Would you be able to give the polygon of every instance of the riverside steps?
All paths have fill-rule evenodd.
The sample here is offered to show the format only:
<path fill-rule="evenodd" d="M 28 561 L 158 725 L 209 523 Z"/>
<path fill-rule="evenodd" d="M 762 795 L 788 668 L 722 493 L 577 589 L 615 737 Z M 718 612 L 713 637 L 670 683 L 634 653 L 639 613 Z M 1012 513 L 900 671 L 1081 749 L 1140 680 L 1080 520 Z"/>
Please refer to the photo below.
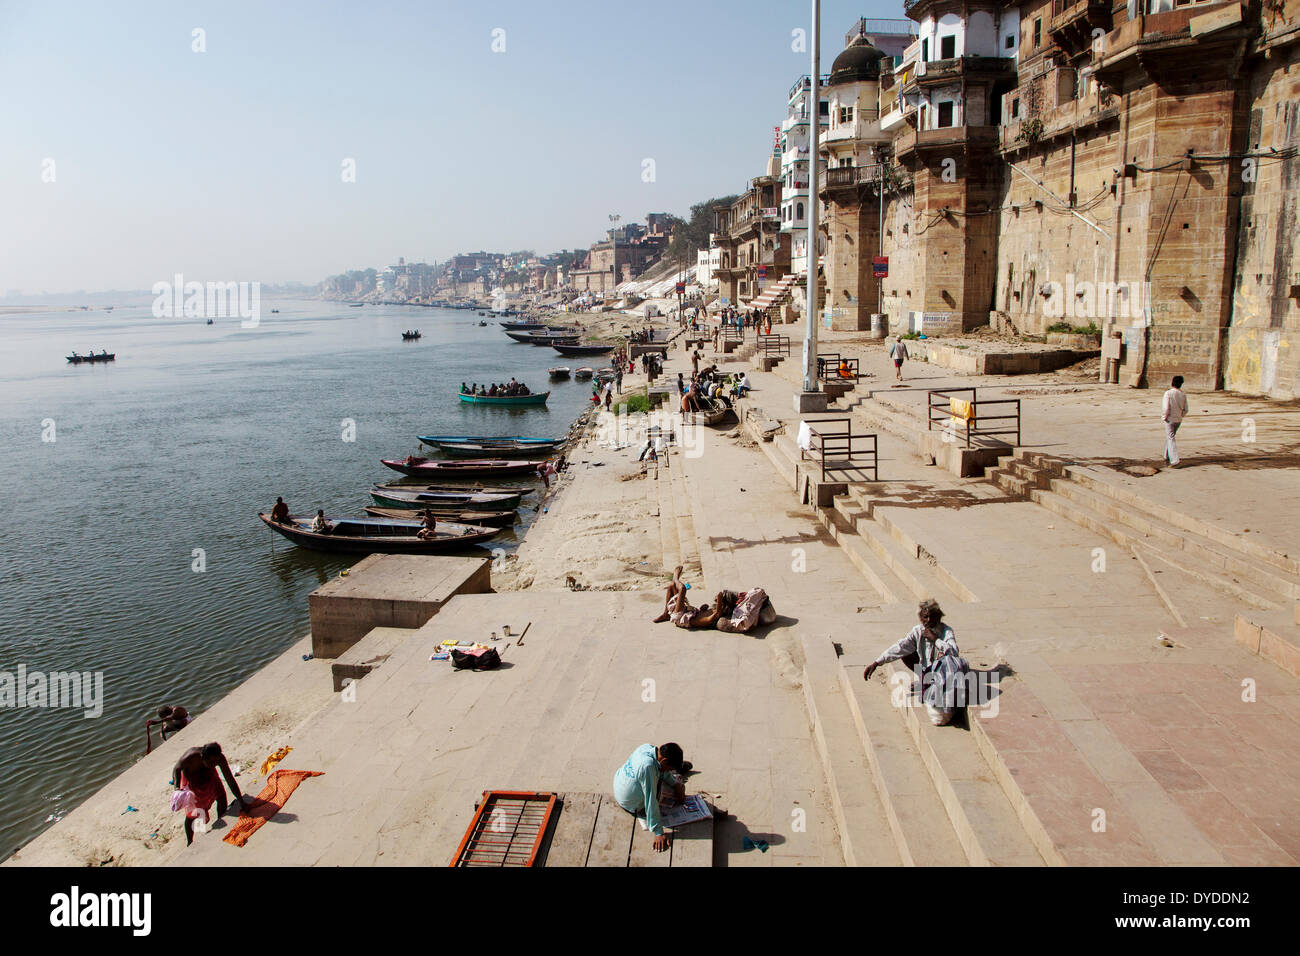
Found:
<path fill-rule="evenodd" d="M 356 683 L 351 702 L 340 695 L 314 720 L 281 741 L 295 748 L 281 767 L 325 771 L 300 786 L 285 809 L 240 849 L 219 841 L 223 827 L 202 836 L 174 861 L 186 865 L 445 865 L 450 862 L 485 789 L 543 790 L 564 793 L 607 793 L 615 770 L 640 742 L 677 740 L 697 767 L 687 786 L 730 813 L 716 822 L 711 860 L 718 865 L 840 865 L 834 821 L 820 806 L 824 790 L 799 692 L 769 664 L 770 643 L 717 632 L 690 632 L 650 621 L 663 605 L 657 593 L 530 591 L 455 596 L 440 614 L 395 648 L 385 664 Z M 506 622 L 517 635 L 531 622 L 526 635 L 496 642 L 505 664 L 493 672 L 458 671 L 429 658 L 446 638 L 486 640 Z M 766 853 L 744 849 L 745 836 L 770 844 Z"/>
<path fill-rule="evenodd" d="M 755 390 L 739 405 L 749 434 L 809 516 L 839 545 L 862 580 L 837 603 L 858 605 L 854 625 L 833 637 L 843 690 L 809 695 L 818 720 L 834 723 L 833 711 L 848 710 L 862 743 L 827 751 L 828 777 L 836 789 L 868 778 L 882 797 L 902 860 L 914 859 L 903 812 L 935 802 L 917 793 L 916 777 L 891 764 L 915 753 L 968 863 L 1038 862 L 1053 865 L 1191 864 L 1293 865 L 1300 860 L 1300 826 L 1282 809 L 1299 799 L 1300 688 L 1293 671 L 1300 634 L 1294 543 L 1300 539 L 1300 409 L 1228 395 L 1191 395 L 1193 412 L 1179 436 L 1185 468 L 1142 476 L 1160 453 L 1159 390 L 1137 391 L 1037 376 L 963 376 L 907 362 L 905 388 L 890 388 L 894 373 L 883 346 L 832 333 L 824 349 L 860 358 L 858 386 L 807 421 L 852 417 L 854 431 L 875 432 L 879 445 L 879 481 L 821 481 L 820 468 L 793 443 L 801 417 L 788 411 L 802 371 L 787 362 L 749 373 Z M 973 668 L 1000 674 L 997 714 L 967 710 L 967 727 L 933 728 L 920 710 L 891 707 L 885 667 L 866 685 L 861 668 L 915 623 L 915 599 L 923 594 L 939 599 Z M 1024 435 L 984 477 L 961 478 L 928 461 L 926 390 L 973 386 L 993 396 L 1022 396 Z M 916 853 L 943 859 L 952 850 L 941 827 L 928 847 L 920 840 Z"/>

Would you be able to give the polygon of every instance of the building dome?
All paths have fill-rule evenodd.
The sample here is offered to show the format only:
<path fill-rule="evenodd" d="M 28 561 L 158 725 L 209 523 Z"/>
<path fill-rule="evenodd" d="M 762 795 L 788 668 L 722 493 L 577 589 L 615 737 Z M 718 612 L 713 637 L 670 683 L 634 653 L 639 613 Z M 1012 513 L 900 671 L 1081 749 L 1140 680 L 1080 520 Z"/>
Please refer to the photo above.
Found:
<path fill-rule="evenodd" d="M 827 84 L 829 86 L 862 81 L 875 81 L 880 78 L 881 62 L 885 55 L 881 50 L 873 46 L 866 37 L 859 35 L 834 60 Z"/>

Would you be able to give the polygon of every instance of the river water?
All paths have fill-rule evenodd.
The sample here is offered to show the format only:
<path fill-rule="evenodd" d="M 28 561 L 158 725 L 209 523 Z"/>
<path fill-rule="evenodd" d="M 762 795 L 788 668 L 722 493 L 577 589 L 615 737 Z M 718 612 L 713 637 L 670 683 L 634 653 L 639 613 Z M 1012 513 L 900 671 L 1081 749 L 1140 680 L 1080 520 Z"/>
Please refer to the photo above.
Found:
<path fill-rule="evenodd" d="M 0 707 L 0 859 L 8 856 L 143 754 L 142 722 L 164 703 L 182 703 L 197 715 L 308 632 L 307 594 L 356 560 L 297 549 L 264 527 L 256 516 L 282 495 L 296 513 L 361 514 L 370 484 L 401 479 L 378 460 L 418 452 L 417 433 L 562 436 L 588 403 L 589 384 L 547 381 L 547 366 L 573 364 L 549 349 L 515 344 L 475 312 L 393 306 L 357 308 L 303 300 L 263 301 L 260 325 L 245 330 L 237 319 L 156 319 L 145 299 L 107 311 L 0 315 L 0 486 L 7 502 L 0 512 L 0 670 L 103 672 L 103 714 L 94 719 L 71 709 Z M 504 409 L 465 405 L 455 396 L 461 381 L 507 381 L 512 375 L 552 397 L 542 408 Z M 114 364 L 72 366 L 64 356 L 94 349 L 117 353 Z M 519 526 L 490 544 L 512 549 L 532 516 L 535 495 L 526 498 Z M 421 328 L 424 339 L 403 343 L 401 331 Z"/>

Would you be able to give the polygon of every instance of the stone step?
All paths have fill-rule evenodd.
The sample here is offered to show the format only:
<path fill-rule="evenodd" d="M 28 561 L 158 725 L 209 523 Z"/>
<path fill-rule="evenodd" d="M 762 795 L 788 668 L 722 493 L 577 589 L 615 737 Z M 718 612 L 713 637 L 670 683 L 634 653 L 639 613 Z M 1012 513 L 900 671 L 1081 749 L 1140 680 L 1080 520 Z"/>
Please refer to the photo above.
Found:
<path fill-rule="evenodd" d="M 982 600 L 951 572 L 927 549 L 909 534 L 892 519 L 887 509 L 872 511 L 873 517 L 902 547 L 909 556 L 914 555 L 918 562 L 924 562 L 951 593 L 957 596 L 959 600 L 969 603 L 976 603 Z"/>
<path fill-rule="evenodd" d="M 1248 578 L 1251 582 L 1274 590 L 1288 601 L 1300 597 L 1300 577 L 1288 573 L 1274 565 L 1217 543 L 1194 532 L 1174 525 L 1137 508 L 1096 492 L 1087 487 L 1065 479 L 1053 479 L 1051 489 L 1083 504 L 1095 511 L 1153 538 L 1170 547 L 1192 554 L 1221 574 Z"/>
<path fill-rule="evenodd" d="M 952 827 L 947 821 L 947 814 L 914 741 L 896 714 L 890 700 L 889 688 L 877 679 L 871 683 L 861 680 L 860 669 L 840 667 L 841 682 L 871 773 L 872 780 L 880 797 L 903 864 L 907 866 L 948 866 L 967 865 L 969 861 Z"/>
<path fill-rule="evenodd" d="M 360 680 L 382 665 L 391 656 L 395 649 L 414 633 L 415 629 L 381 626 L 371 630 L 359 641 L 347 649 L 334 660 L 331 667 L 334 692 L 342 691 L 346 683 Z"/>
<path fill-rule="evenodd" d="M 1065 465 L 1064 476 L 1091 490 L 1129 506 L 1139 513 L 1152 516 L 1171 525 L 1244 555 L 1269 564 L 1288 575 L 1300 576 L 1300 559 L 1254 542 L 1237 534 L 1136 494 L 1112 481 L 1108 481 L 1084 466 Z"/>
<path fill-rule="evenodd" d="M 1236 615 L 1234 626 L 1234 638 L 1249 651 L 1272 662 L 1294 677 L 1300 678 L 1300 602 L 1289 613 L 1284 611 L 1255 611 Z"/>
<path fill-rule="evenodd" d="M 950 589 L 928 564 L 924 564 L 918 559 L 915 551 L 910 551 L 894 538 L 889 530 L 864 511 L 858 511 L 850 516 L 853 528 L 880 562 L 899 580 L 908 593 L 917 599 L 932 598 L 941 600 L 950 594 L 964 601 L 961 594 Z M 844 496 L 847 500 L 856 502 L 856 496 Z M 850 517 L 849 512 L 845 511 L 846 517 Z"/>
<path fill-rule="evenodd" d="M 1002 679 L 996 714 L 984 715 L 969 710 L 972 737 L 1042 858 L 1052 865 L 1164 866 L 1187 865 L 1224 865 L 1224 855 L 1190 817 L 1177 792 L 1168 789 L 1103 720 L 1086 705 L 1064 678 L 1034 654 L 1017 654 L 1015 677 Z"/>
<path fill-rule="evenodd" d="M 1035 487 L 1030 481 L 1006 469 L 999 468 L 985 474 L 986 478 L 1009 495 L 1027 499 L 1031 490 Z"/>
<path fill-rule="evenodd" d="M 1098 494 L 1067 479 L 1051 479 L 1051 491 L 1033 490 L 1030 497 L 1037 503 L 1126 547 L 1136 544 L 1151 550 L 1164 561 L 1255 607 L 1279 608 L 1294 598 L 1297 588 L 1296 584 L 1240 555 L 1230 555 L 1195 537 L 1191 532 L 1177 530 L 1156 518 L 1138 513 L 1114 500 Z"/>
<path fill-rule="evenodd" d="M 821 760 L 828 786 L 832 809 L 840 837 L 844 862 L 850 866 L 895 866 L 903 864 L 883 803 L 872 782 L 872 772 L 844 693 L 834 645 L 828 639 L 803 636 L 801 640 L 804 658 L 803 686 L 816 749 Z"/>
<path fill-rule="evenodd" d="M 907 705 L 896 709 L 926 767 L 952 827 L 969 862 L 978 866 L 1043 866 L 1045 859 L 1052 863 L 1059 862 L 1041 854 L 1012 802 L 1002 788 L 992 767 L 981 753 L 975 738 L 973 708 L 969 711 L 971 732 L 955 726 L 936 727 L 931 724 L 923 706 Z M 898 693 L 905 700 L 911 696 L 908 691 L 914 678 L 911 672 L 895 661 L 882 669 L 890 690 L 898 686 Z M 855 670 L 860 674 L 865 662 L 844 663 L 850 678 Z"/>
<path fill-rule="evenodd" d="M 905 602 L 910 592 L 905 585 L 891 572 L 884 567 L 869 546 L 855 530 L 853 518 L 846 515 L 836 508 L 813 508 L 817 519 L 841 548 L 869 585 L 883 604 L 895 604 Z"/>

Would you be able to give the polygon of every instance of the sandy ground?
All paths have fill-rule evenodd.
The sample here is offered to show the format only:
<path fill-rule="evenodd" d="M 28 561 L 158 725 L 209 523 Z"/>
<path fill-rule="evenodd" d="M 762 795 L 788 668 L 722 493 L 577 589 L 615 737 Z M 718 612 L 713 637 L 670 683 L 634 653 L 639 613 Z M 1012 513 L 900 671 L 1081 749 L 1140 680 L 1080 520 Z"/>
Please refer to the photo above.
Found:
<path fill-rule="evenodd" d="M 580 443 L 569 450 L 569 467 L 515 555 L 509 555 L 493 571 L 493 588 L 498 591 L 575 587 L 583 589 L 618 590 L 658 589 L 664 585 L 663 553 L 657 495 L 652 477 L 634 459 L 632 447 L 602 447 L 602 429 L 593 423 Z"/>

